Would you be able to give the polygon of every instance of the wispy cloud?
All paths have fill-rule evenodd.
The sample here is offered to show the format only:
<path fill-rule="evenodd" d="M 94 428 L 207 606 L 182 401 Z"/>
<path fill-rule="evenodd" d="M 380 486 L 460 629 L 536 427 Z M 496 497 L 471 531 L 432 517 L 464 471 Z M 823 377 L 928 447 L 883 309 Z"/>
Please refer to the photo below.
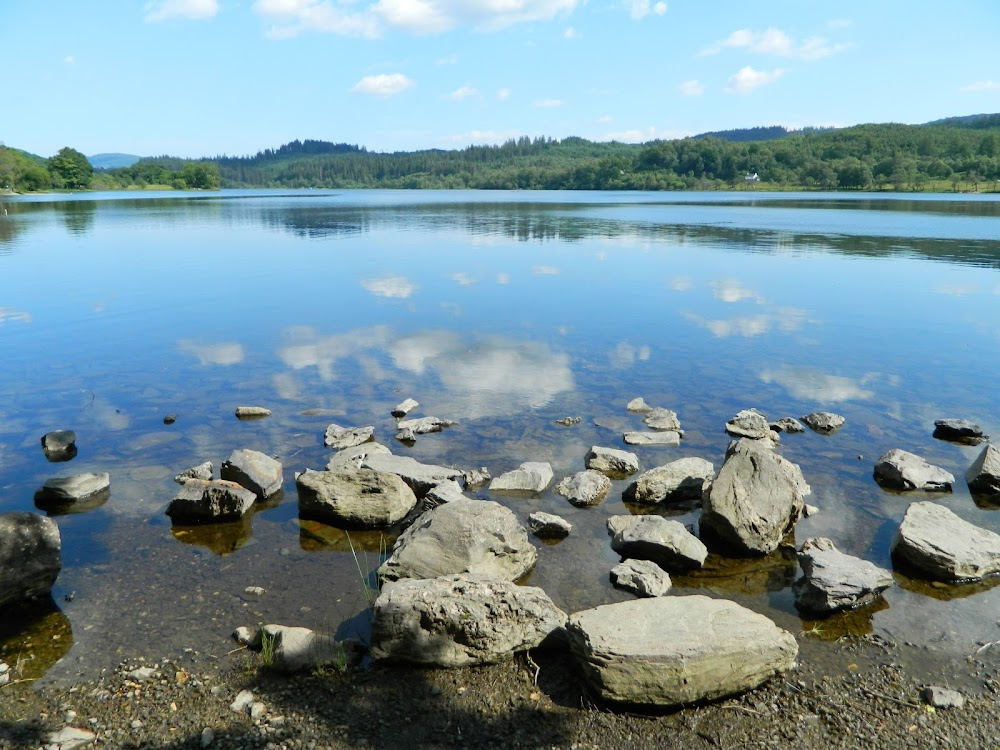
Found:
<path fill-rule="evenodd" d="M 645 129 L 632 129 L 606 133 L 601 138 L 602 141 L 613 141 L 623 143 L 643 143 L 652 140 L 656 137 L 656 130 L 653 126 Z"/>
<path fill-rule="evenodd" d="M 704 86 L 697 80 L 689 80 L 681 83 L 678 88 L 681 94 L 685 96 L 701 96 L 704 92 Z"/>
<path fill-rule="evenodd" d="M 201 20 L 213 17 L 219 12 L 219 6 L 217 0 L 159 0 L 154 2 L 147 2 L 144 8 L 146 12 L 144 19 L 146 23 L 154 23 L 174 19 Z"/>
<path fill-rule="evenodd" d="M 73 55 L 68 55 L 64 57 L 64 62 L 69 65 L 71 65 L 75 63 L 75 59 Z"/>
<path fill-rule="evenodd" d="M 833 19 L 827 22 L 827 28 L 834 30 L 840 30 L 851 27 L 853 24 L 853 20 L 844 18 L 839 18 L 837 19 Z"/>
<path fill-rule="evenodd" d="M 412 282 L 405 277 L 399 276 L 394 277 L 386 277 L 361 280 L 361 285 L 369 292 L 374 295 L 388 298 L 407 299 L 419 288 Z"/>
<path fill-rule="evenodd" d="M 795 398 L 822 403 L 828 403 L 871 399 L 875 394 L 865 386 L 878 376 L 872 374 L 856 379 L 828 374 L 814 369 L 784 367 L 773 370 L 765 370 L 759 374 L 760 380 L 766 384 L 775 383 L 782 386 Z"/>
<path fill-rule="evenodd" d="M 435 63 L 437 65 L 453 65 L 458 64 L 459 60 L 459 56 L 454 53 L 438 59 Z"/>
<path fill-rule="evenodd" d="M 474 87 L 465 85 L 448 94 L 446 98 L 458 102 L 463 100 L 469 97 L 478 95 L 479 91 Z"/>
<path fill-rule="evenodd" d="M 817 60 L 848 50 L 851 46 L 846 43 L 829 43 L 826 39 L 819 37 L 810 37 L 799 43 L 781 30 L 772 27 L 762 31 L 755 31 L 748 29 L 736 30 L 725 39 L 708 46 L 699 53 L 702 56 L 714 55 L 726 49 L 745 49 L 756 53 L 809 61 Z"/>
<path fill-rule="evenodd" d="M 787 70 L 783 68 L 777 68 L 771 71 L 759 71 L 747 65 L 729 78 L 728 84 L 724 89 L 725 93 L 745 94 L 759 87 L 777 81 Z"/>
<path fill-rule="evenodd" d="M 568 40 L 576 39 L 580 38 L 579 32 L 573 27 L 567 27 L 563 33 L 563 37 Z"/>
<path fill-rule="evenodd" d="M 750 300 L 762 305 L 766 301 L 758 293 L 744 287 L 740 281 L 728 279 L 725 280 L 713 281 L 709 283 L 713 291 L 713 296 L 717 299 L 727 303 L 735 303 L 746 300 Z"/>
<path fill-rule="evenodd" d="M 561 272 L 558 268 L 546 265 L 537 265 L 532 268 L 532 273 L 535 275 L 557 275 Z"/>
<path fill-rule="evenodd" d="M 509 88 L 502 88 L 497 91 L 496 96 L 497 101 L 503 101 L 507 100 L 510 96 L 512 92 Z"/>
<path fill-rule="evenodd" d="M 393 74 L 381 74 L 363 77 L 351 90 L 352 93 L 385 97 L 399 94 L 415 85 L 415 81 L 402 74 L 397 73 Z"/>
<path fill-rule="evenodd" d="M 473 286 L 477 281 L 465 272 L 456 272 L 451 275 L 451 279 L 463 286 Z"/>
<path fill-rule="evenodd" d="M 652 13 L 658 16 L 663 16 L 666 12 L 668 7 L 666 2 L 651 2 L 651 0 L 623 0 L 623 4 L 629 11 L 630 17 L 635 20 L 641 20 Z"/>
<path fill-rule="evenodd" d="M 599 124 L 609 124 L 613 122 L 613 118 L 609 115 L 605 115 L 597 118 L 596 122 Z"/>
<path fill-rule="evenodd" d="M 960 92 L 972 92 L 995 91 L 1000 91 L 1000 82 L 996 82 L 991 80 L 982 81 L 960 87 Z"/>
<path fill-rule="evenodd" d="M 274 39 L 285 39 L 294 37 L 306 32 L 330 33 L 345 36 L 372 38 L 379 36 L 380 30 L 377 18 L 369 10 L 350 13 L 345 12 L 328 0 L 257 0 L 253 5 L 254 12 L 274 25 L 267 32 L 268 37 Z"/>
<path fill-rule="evenodd" d="M 559 99 L 543 99 L 541 100 L 536 100 L 534 103 L 535 107 L 540 108 L 557 108 L 563 106 L 564 102 Z"/>
<path fill-rule="evenodd" d="M 214 344 L 205 344 L 189 339 L 182 339 L 177 342 L 178 348 L 183 352 L 191 354 L 198 358 L 200 364 L 205 365 L 231 366 L 243 362 L 245 358 L 245 351 L 241 344 L 234 342 L 226 342 Z"/>
<path fill-rule="evenodd" d="M 489 130 L 475 130 L 464 133 L 445 136 L 439 139 L 443 143 L 466 145 L 501 144 L 508 140 L 522 136 L 524 131 L 516 130 L 497 131 Z"/>

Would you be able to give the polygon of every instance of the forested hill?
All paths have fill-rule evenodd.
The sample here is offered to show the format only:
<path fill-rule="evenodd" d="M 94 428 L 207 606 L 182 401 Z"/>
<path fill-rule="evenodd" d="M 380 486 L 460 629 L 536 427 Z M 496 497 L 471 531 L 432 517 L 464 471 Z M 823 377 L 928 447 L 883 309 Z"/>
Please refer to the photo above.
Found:
<path fill-rule="evenodd" d="M 310 141 L 292 143 L 248 157 L 214 159 L 224 187 L 571 189 L 631 189 L 652 190 L 725 188 L 745 184 L 747 175 L 756 174 L 762 182 L 779 186 L 830 189 L 977 190 L 1000 179 L 1000 114 L 963 119 L 961 125 L 928 124 L 924 125 L 878 124 L 831 130 L 793 131 L 775 139 L 771 128 L 755 129 L 773 137 L 755 140 L 729 140 L 707 134 L 703 137 L 651 142 L 643 145 L 592 142 L 579 138 L 521 138 L 496 146 L 475 146 L 453 151 L 438 150 L 392 153 L 369 152 L 357 146 Z"/>

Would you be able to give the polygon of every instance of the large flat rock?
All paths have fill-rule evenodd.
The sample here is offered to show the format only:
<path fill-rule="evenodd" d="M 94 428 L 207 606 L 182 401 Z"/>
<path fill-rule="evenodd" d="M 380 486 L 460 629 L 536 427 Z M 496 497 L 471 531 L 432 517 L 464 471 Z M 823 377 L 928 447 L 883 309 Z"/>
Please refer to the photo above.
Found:
<path fill-rule="evenodd" d="M 443 466 L 421 463 L 408 456 L 398 456 L 386 453 L 372 452 L 362 459 L 361 466 L 381 472 L 396 474 L 410 487 L 418 498 L 423 498 L 432 488 L 449 479 L 456 479 L 463 476 L 462 471 Z"/>
<path fill-rule="evenodd" d="M 223 480 L 204 480 L 191 478 L 182 485 L 166 511 L 175 523 L 198 523 L 228 521 L 239 519 L 251 509 L 257 498 L 252 491 L 234 482 Z"/>
<path fill-rule="evenodd" d="M 715 476 L 714 467 L 707 460 L 695 457 L 686 457 L 652 469 L 640 475 L 629 485 L 624 494 L 625 499 L 636 503 L 653 504 L 690 500 L 700 501 L 710 488 Z"/>
<path fill-rule="evenodd" d="M 894 583 L 892 573 L 870 562 L 841 552 L 830 539 L 820 537 L 805 540 L 798 554 L 798 560 L 804 575 L 793 584 L 796 607 L 803 612 L 824 615 L 843 609 L 855 608 L 869 602 Z"/>
<path fill-rule="evenodd" d="M 398 475 L 366 469 L 346 469 L 318 472 L 306 469 L 296 480 L 300 516 L 326 522 L 336 526 L 356 528 L 376 528 L 389 526 L 402 520 L 417 505 L 417 498 L 407 484 Z"/>
<path fill-rule="evenodd" d="M 911 566 L 933 580 L 952 582 L 976 580 L 1000 571 L 1000 535 L 965 521 L 943 506 L 927 501 L 912 503 L 908 508 L 891 546 L 893 558 Z"/>
<path fill-rule="evenodd" d="M 84 512 L 100 506 L 110 498 L 110 475 L 106 473 L 83 473 L 74 475 L 49 479 L 35 494 L 34 499 L 36 507 L 47 511 L 51 515 Z"/>
<path fill-rule="evenodd" d="M 733 602 L 698 595 L 657 597 L 606 605 L 571 615 L 566 626 L 571 646 L 590 686 L 607 702 L 651 706 L 674 706 L 719 698 L 756 687 L 768 679 L 791 668 L 798 652 L 795 638 L 768 619 Z"/>
<path fill-rule="evenodd" d="M 874 468 L 874 479 L 879 485 L 889 489 L 905 491 L 917 490 L 950 492 L 955 479 L 953 475 L 942 468 L 930 464 L 921 457 L 901 449 L 893 449 L 880 456 Z"/>
<path fill-rule="evenodd" d="M 625 558 L 632 558 L 652 561 L 666 570 L 682 572 L 702 567 L 708 554 L 706 546 L 679 522 L 656 515 L 643 515 L 638 517 L 615 534 L 611 545 L 613 549 Z"/>
<path fill-rule="evenodd" d="M 524 462 L 515 470 L 502 474 L 491 481 L 489 487 L 490 491 L 511 492 L 524 492 L 539 493 L 543 492 L 552 480 L 554 475 L 550 464 L 546 462 Z"/>

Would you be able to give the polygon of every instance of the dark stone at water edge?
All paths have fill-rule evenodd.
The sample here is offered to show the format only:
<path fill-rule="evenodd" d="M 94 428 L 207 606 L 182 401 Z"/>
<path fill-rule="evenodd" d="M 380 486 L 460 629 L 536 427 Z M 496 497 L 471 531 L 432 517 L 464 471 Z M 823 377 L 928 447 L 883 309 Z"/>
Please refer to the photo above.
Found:
<path fill-rule="evenodd" d="M 846 420 L 843 416 L 830 412 L 821 411 L 811 413 L 802 417 L 802 421 L 813 430 L 821 434 L 830 434 L 842 427 Z"/>
<path fill-rule="evenodd" d="M 47 480 L 34 496 L 35 506 L 53 515 L 84 512 L 98 507 L 106 502 L 110 495 L 110 477 L 108 473 L 83 473 L 65 477 L 58 477 Z"/>
<path fill-rule="evenodd" d="M 62 565 L 60 536 L 58 526 L 50 519 L 35 513 L 26 512 L 0 513 L 0 609 L 7 605 L 49 596 Z"/>
<path fill-rule="evenodd" d="M 950 492 L 955 479 L 953 475 L 942 468 L 930 464 L 919 456 L 901 449 L 892 449 L 881 456 L 875 464 L 873 476 L 876 482 L 882 487 L 895 490 L 906 491 L 916 490 Z"/>
<path fill-rule="evenodd" d="M 872 600 L 895 582 L 892 574 L 868 561 L 839 552 L 830 539 L 820 537 L 807 539 L 797 555 L 804 574 L 793 585 L 796 606 L 799 610 L 824 616 L 839 610 L 858 607 Z"/>
<path fill-rule="evenodd" d="M 41 447 L 47 459 L 51 462 L 60 462 L 70 460 L 77 455 L 76 438 L 75 432 L 71 430 L 57 430 L 45 434 L 41 439 Z"/>
<path fill-rule="evenodd" d="M 935 421 L 935 429 L 933 433 L 933 438 L 968 445 L 977 445 L 987 440 L 989 436 L 984 434 L 980 426 L 964 419 L 943 419 Z"/>
<path fill-rule="evenodd" d="M 221 466 L 220 473 L 222 479 L 237 483 L 253 492 L 261 499 L 266 499 L 282 489 L 283 476 L 281 463 L 261 452 L 248 449 L 235 450 Z"/>
<path fill-rule="evenodd" d="M 971 494 L 981 496 L 992 501 L 1000 501 L 1000 449 L 992 445 L 986 445 L 965 475 Z"/>
<path fill-rule="evenodd" d="M 175 523 L 196 523 L 235 520 L 241 517 L 250 510 L 256 500 L 256 494 L 233 481 L 190 479 L 184 483 L 166 511 Z"/>

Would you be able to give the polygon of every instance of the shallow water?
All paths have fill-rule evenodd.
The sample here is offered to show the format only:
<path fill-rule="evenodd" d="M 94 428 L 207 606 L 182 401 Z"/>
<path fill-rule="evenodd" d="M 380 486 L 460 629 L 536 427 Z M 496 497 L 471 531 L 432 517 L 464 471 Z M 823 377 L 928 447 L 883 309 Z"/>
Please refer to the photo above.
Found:
<path fill-rule="evenodd" d="M 621 432 L 643 427 L 624 407 L 633 396 L 677 411 L 687 435 L 679 447 L 634 447 L 643 470 L 689 454 L 720 464 L 729 439 L 721 426 L 740 409 L 754 406 L 774 418 L 824 409 L 844 414 L 848 424 L 834 435 L 784 435 L 780 452 L 801 466 L 821 513 L 798 523 L 796 540 L 828 535 L 842 550 L 890 567 L 889 542 L 909 502 L 927 496 L 884 493 L 871 479 L 873 461 L 889 448 L 903 447 L 956 474 L 954 493 L 932 497 L 968 520 L 1000 532 L 1000 515 L 975 503 L 961 477 L 979 450 L 932 439 L 935 418 L 967 417 L 1000 436 L 1000 202 L 995 197 L 601 193 L 228 191 L 216 194 L 100 194 L 6 199 L 0 226 L 0 512 L 33 509 L 33 492 L 49 477 L 85 471 L 111 472 L 112 498 L 87 514 L 58 516 L 66 562 L 53 593 L 59 609 L 44 616 L 58 646 L 36 656 L 36 673 L 59 677 L 91 672 L 129 655 L 193 648 L 222 654 L 236 625 L 269 621 L 329 628 L 364 627 L 365 592 L 346 534 L 298 521 L 293 472 L 326 465 L 325 425 L 368 425 L 393 452 L 464 468 L 488 466 L 494 476 L 526 460 L 550 460 L 558 478 L 581 469 L 590 445 L 622 447 Z M 896 641 L 926 644 L 949 659 L 999 639 L 1000 591 L 992 586 L 934 587 L 904 578 L 871 608 L 824 624 L 798 618 L 788 586 L 798 573 L 794 559 L 780 553 L 741 564 L 712 557 L 706 571 L 674 580 L 679 593 L 702 591 L 732 597 L 792 630 L 826 636 L 869 631 Z M 607 516 L 631 511 L 620 498 L 628 481 L 618 481 L 602 506 L 577 510 L 551 490 L 537 498 L 493 497 L 523 517 L 535 510 L 555 511 L 575 524 L 570 538 L 541 548 L 531 580 L 570 611 L 628 597 L 609 586 L 608 571 L 617 560 L 603 526 Z M 285 468 L 284 498 L 244 522 L 220 528 L 172 528 L 163 512 L 174 493 L 173 474 L 208 459 L 218 464 L 242 446 L 280 456 Z M 407 447 L 394 441 L 391 407 L 410 395 L 422 403 L 415 414 L 453 418 L 459 424 Z M 80 453 L 69 463 L 47 463 L 38 438 L 53 429 L 75 429 Z M 377 534 L 351 534 L 364 574 L 375 567 L 383 539 Z M 0 632 L 7 661 L 29 651 L 24 632 Z M 244 404 L 268 406 L 273 417 L 238 422 L 233 409 Z M 250 584 L 268 589 L 259 600 L 242 595 Z M 573 428 L 554 424 L 566 415 L 584 418 Z M 49 632 L 36 622 L 31 649 Z M 697 512 L 681 512 L 677 519 L 694 524 Z"/>

